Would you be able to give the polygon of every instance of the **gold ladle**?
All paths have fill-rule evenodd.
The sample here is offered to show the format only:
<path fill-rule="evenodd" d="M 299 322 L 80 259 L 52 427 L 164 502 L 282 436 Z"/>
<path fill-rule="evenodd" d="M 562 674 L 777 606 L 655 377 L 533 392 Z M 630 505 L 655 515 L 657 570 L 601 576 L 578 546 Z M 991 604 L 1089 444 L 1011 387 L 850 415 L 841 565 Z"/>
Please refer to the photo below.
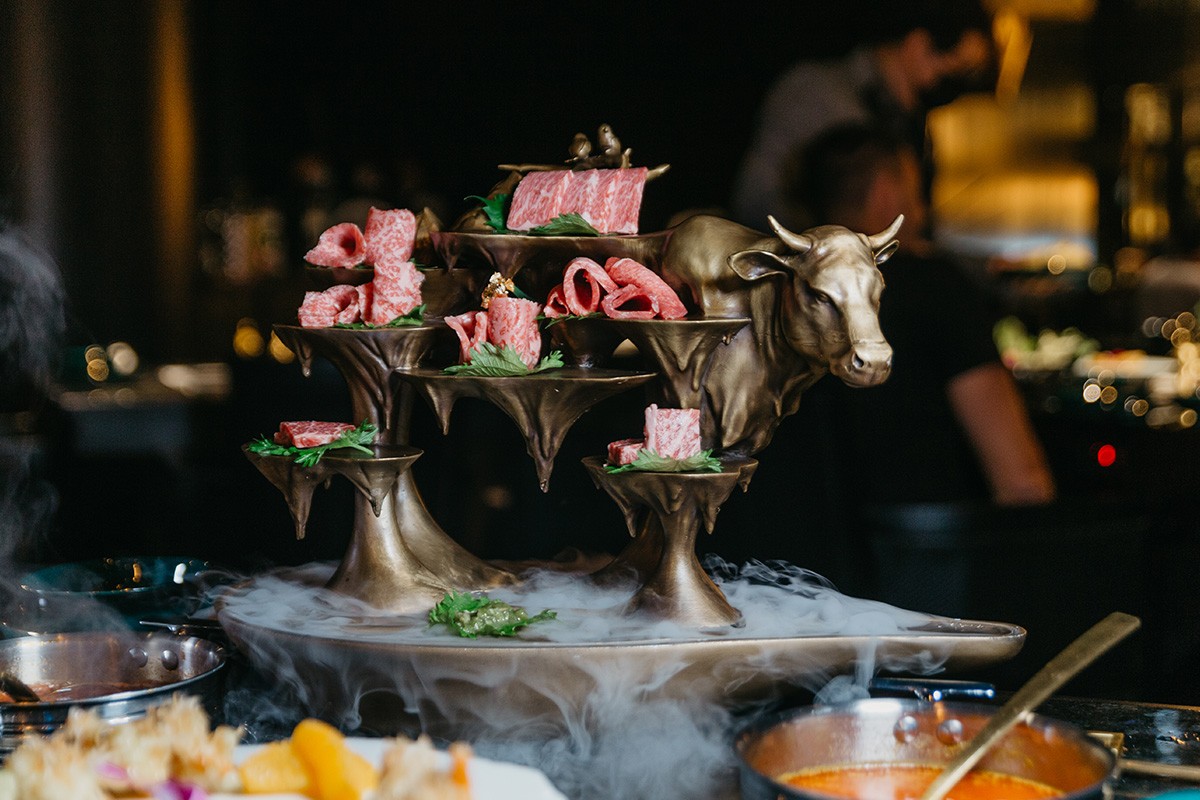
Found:
<path fill-rule="evenodd" d="M 919 800 L 942 800 L 953 787 L 983 756 L 988 749 L 1065 683 L 1088 666 L 1101 655 L 1141 626 L 1140 618 L 1114 611 L 1070 644 L 1042 668 L 993 715 L 988 722 L 944 768 L 921 796 Z"/>
<path fill-rule="evenodd" d="M 36 703 L 41 702 L 41 698 L 29 686 L 14 675 L 8 672 L 0 671 L 0 690 L 9 696 L 16 703 Z"/>

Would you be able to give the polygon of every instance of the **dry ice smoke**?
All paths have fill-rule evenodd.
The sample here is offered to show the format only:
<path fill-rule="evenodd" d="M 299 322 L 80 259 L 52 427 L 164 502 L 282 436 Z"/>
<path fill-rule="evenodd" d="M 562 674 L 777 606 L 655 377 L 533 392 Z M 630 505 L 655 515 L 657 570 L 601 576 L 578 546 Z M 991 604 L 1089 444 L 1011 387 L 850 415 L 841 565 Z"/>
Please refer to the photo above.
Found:
<path fill-rule="evenodd" d="M 39 411 L 48 399 L 64 336 L 64 295 L 59 275 L 53 261 L 16 228 L 0 220 L 0 569 L 5 572 L 22 547 L 47 531 L 57 504 L 57 494 L 49 482 L 42 478 L 40 463 L 43 449 L 29 431 L 31 413 Z"/>
<path fill-rule="evenodd" d="M 879 644 L 887 637 L 946 620 L 842 595 L 820 577 L 791 565 L 751 563 L 740 569 L 713 559 L 705 565 L 748 624 L 714 636 L 620 615 L 633 587 L 599 589 L 577 574 L 544 571 L 529 574 L 519 589 L 489 592 L 490 596 L 521 604 L 532 612 L 555 609 L 559 619 L 528 628 L 514 640 L 464 640 L 419 618 L 389 616 L 321 588 L 334 568 L 320 564 L 259 577 L 223 598 L 221 620 L 259 668 L 291 691 L 306 713 L 321 715 L 349 730 L 413 734 L 422 729 L 440 737 L 468 739 L 480 755 L 528 764 L 544 771 L 571 798 L 671 800 L 732 796 L 737 778 L 731 743 L 735 727 L 751 712 L 804 691 L 854 695 L 880 668 L 928 674 L 939 670 L 947 654 L 911 647 L 898 657 Z M 713 645 L 737 648 L 739 655 L 715 659 L 694 654 Z M 261 707 L 226 710 L 231 719 L 265 713 Z M 855 642 L 831 661 L 829 642 Z"/>
<path fill-rule="evenodd" d="M 0 221 L 0 411 L 30 410 L 44 400 L 48 394 L 62 344 L 65 326 L 64 296 L 58 272 L 51 259 L 37 248 L 17 228 Z"/>

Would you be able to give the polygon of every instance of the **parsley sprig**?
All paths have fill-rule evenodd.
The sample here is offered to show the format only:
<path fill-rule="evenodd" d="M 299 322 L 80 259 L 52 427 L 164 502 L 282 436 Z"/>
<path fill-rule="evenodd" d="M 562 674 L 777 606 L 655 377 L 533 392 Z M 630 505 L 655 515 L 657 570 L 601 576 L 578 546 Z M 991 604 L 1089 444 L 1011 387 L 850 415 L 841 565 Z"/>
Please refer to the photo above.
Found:
<path fill-rule="evenodd" d="M 332 327 L 343 329 L 354 329 L 358 330 L 371 329 L 383 329 L 416 326 L 421 326 L 424 321 L 424 314 L 427 304 L 421 304 L 406 314 L 395 318 L 388 323 L 380 324 L 374 324 L 365 322 L 349 323 L 337 323 Z"/>
<path fill-rule="evenodd" d="M 526 366 L 513 347 L 506 344 L 502 349 L 491 343 L 484 342 L 469 352 L 470 359 L 467 363 L 445 367 L 443 372 L 454 375 L 480 377 L 518 377 L 564 366 L 561 352 L 556 350 L 545 357 L 532 369 Z"/>
<path fill-rule="evenodd" d="M 445 624 L 463 638 L 476 638 L 480 635 L 497 636 L 514 636 L 518 630 L 533 623 L 555 619 L 557 615 L 554 610 L 545 610 L 531 617 L 524 608 L 484 596 L 450 591 L 429 612 L 428 618 L 430 625 Z"/>
<path fill-rule="evenodd" d="M 606 464 L 605 469 L 608 474 L 618 474 L 635 471 L 671 473 L 698 472 L 721 472 L 723 468 L 720 461 L 712 455 L 712 450 L 706 450 L 684 459 L 673 459 L 664 457 L 647 449 L 641 449 L 633 463 L 618 466 Z"/>
<path fill-rule="evenodd" d="M 310 467 L 318 463 L 325 453 L 334 449 L 351 448 L 373 456 L 374 451 L 368 447 L 374 440 L 378 428 L 365 420 L 361 425 L 327 444 L 305 448 L 298 448 L 292 445 L 281 445 L 265 437 L 261 437 L 248 445 L 246 449 L 259 455 L 278 456 L 296 456 L 295 463 L 301 466 Z"/>

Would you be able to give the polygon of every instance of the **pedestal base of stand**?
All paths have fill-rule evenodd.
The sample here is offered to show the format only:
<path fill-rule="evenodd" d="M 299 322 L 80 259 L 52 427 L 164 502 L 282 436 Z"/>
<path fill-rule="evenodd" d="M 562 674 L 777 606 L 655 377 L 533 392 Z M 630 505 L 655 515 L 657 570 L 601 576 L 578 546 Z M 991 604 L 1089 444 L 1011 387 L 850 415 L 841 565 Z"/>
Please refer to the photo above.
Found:
<path fill-rule="evenodd" d="M 326 587 L 384 611 L 399 614 L 424 613 L 449 590 L 479 590 L 513 583 L 516 577 L 471 555 L 432 522 L 412 483 L 409 468 L 423 451 L 409 446 L 375 445 L 370 455 L 352 450 L 337 450 L 326 453 L 316 465 L 300 466 L 290 457 L 262 455 L 246 450 L 246 455 L 286 497 L 301 537 L 315 488 L 340 474 L 357 488 L 354 528 L 347 554 Z"/>
<path fill-rule="evenodd" d="M 690 473 L 632 472 L 608 474 L 602 457 L 588 457 L 582 461 L 597 486 L 605 490 L 621 508 L 634 540 L 613 562 L 594 576 L 603 583 L 634 573 L 641 586 L 630 601 L 629 613 L 644 613 L 702 630 L 742 625 L 742 614 L 731 606 L 698 562 L 694 548 L 701 523 L 711 534 L 719 508 L 737 485 L 746 490 L 758 462 L 748 458 L 729 458 L 722 461 L 722 472 Z"/>

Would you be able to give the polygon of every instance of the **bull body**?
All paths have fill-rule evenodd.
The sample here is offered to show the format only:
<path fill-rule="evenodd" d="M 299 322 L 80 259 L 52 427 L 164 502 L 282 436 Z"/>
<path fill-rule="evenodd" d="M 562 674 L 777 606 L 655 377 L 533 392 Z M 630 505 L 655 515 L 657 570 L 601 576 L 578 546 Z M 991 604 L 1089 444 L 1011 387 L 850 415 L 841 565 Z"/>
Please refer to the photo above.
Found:
<path fill-rule="evenodd" d="M 851 386 L 870 386 L 883 382 L 890 372 L 892 353 L 879 328 L 878 311 L 883 282 L 878 266 L 897 248 L 894 238 L 902 222 L 901 216 L 885 232 L 869 237 L 838 226 L 821 226 L 796 235 L 769 218 L 776 235 L 770 236 L 719 217 L 702 215 L 689 218 L 673 230 L 661 269 L 664 279 L 687 301 L 706 317 L 749 317 L 752 321 L 726 345 L 717 348 L 704 379 L 704 432 L 706 445 L 723 451 L 748 455 L 759 452 L 769 443 L 781 419 L 797 411 L 802 393 L 829 370 Z"/>

